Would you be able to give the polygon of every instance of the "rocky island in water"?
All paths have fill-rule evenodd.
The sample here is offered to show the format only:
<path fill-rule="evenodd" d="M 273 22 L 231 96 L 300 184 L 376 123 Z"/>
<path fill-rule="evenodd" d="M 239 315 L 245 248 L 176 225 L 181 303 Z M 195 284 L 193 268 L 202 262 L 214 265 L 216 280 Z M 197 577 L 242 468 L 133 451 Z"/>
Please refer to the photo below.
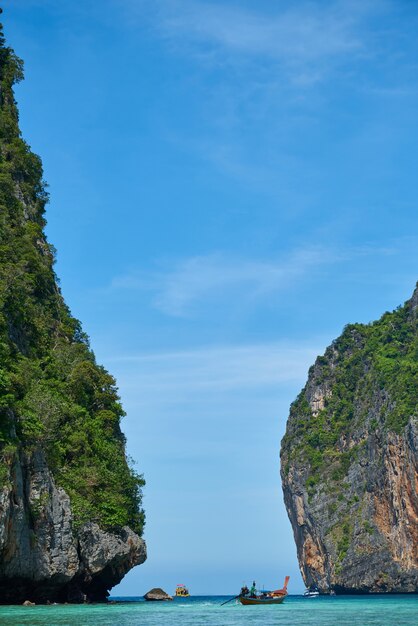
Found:
<path fill-rule="evenodd" d="M 310 370 L 307 383 L 291 408 L 281 452 L 281 473 L 285 502 L 295 537 L 300 568 L 306 585 L 315 586 L 324 593 L 378 593 L 385 592 L 418 593 L 418 286 L 411 299 L 393 312 L 384 314 L 381 319 L 369 325 L 355 324 L 347 326 L 341 336 L 331 344 Z"/>
<path fill-rule="evenodd" d="M 44 235 L 44 209 L 48 198 L 42 176 L 41 162 L 22 138 L 18 124 L 18 113 L 12 89 L 14 83 L 22 79 L 22 62 L 6 44 L 1 30 L 0 37 L 0 481 L 0 603 L 105 600 L 109 589 L 120 581 L 126 572 L 146 559 L 145 543 L 141 538 L 144 520 L 141 504 L 142 479 L 128 465 L 125 454 L 125 440 L 119 426 L 123 412 L 112 376 L 97 363 L 79 323 L 71 314 L 63 299 L 53 270 L 54 250 Z"/>

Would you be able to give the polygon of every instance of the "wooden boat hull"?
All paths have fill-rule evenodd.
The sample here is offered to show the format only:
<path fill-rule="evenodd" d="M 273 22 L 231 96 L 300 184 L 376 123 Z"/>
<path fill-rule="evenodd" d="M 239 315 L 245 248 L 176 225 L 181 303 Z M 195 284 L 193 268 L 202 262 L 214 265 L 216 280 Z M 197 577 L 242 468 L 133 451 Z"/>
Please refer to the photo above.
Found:
<path fill-rule="evenodd" d="M 242 596 L 239 596 L 238 600 L 239 600 L 241 604 L 246 605 L 253 605 L 276 604 L 282 604 L 286 596 L 284 595 L 274 597 L 266 598 L 254 598 Z"/>

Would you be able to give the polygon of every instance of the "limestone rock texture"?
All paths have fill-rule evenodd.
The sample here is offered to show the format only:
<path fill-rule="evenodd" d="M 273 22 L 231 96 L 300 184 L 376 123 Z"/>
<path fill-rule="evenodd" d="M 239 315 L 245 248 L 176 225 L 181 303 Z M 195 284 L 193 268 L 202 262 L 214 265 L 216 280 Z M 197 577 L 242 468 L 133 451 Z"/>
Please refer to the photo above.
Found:
<path fill-rule="evenodd" d="M 73 526 L 73 517 L 70 500 L 64 489 L 57 487 L 40 449 L 29 455 L 24 453 L 19 459 L 14 458 L 9 467 L 9 480 L 0 493 L 0 603 L 20 603 L 27 599 L 39 603 L 50 601 L 65 602 L 103 601 L 107 599 L 108 591 L 122 580 L 123 576 L 133 567 L 144 562 L 146 558 L 146 543 L 127 526 L 114 533 L 101 530 L 97 524 L 90 522 L 75 530 Z"/>
<path fill-rule="evenodd" d="M 300 568 L 306 586 L 316 585 L 322 593 L 417 593 L 418 589 L 418 342 L 417 322 L 418 287 L 411 299 L 392 313 L 385 313 L 381 319 L 369 325 L 354 324 L 347 327 L 342 334 L 311 367 L 306 385 L 292 406 L 281 448 L 281 476 L 285 503 L 294 534 Z"/>

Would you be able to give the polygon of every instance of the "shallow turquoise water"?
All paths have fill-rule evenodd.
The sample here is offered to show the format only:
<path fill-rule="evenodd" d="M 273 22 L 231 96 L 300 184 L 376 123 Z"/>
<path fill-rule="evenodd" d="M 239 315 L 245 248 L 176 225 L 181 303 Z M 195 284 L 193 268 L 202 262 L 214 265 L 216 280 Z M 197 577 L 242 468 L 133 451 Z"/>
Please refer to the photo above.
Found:
<path fill-rule="evenodd" d="M 242 626 L 418 626 L 418 596 L 401 596 L 367 597 L 361 596 L 339 597 L 324 597 L 309 599 L 298 596 L 289 596 L 283 605 L 246 607 L 232 602 L 222 607 L 220 605 L 227 597 L 206 596 L 183 599 L 176 599 L 172 602 L 162 603 L 148 603 L 139 598 L 135 601 L 124 602 L 106 605 L 72 605 L 21 607 L 0 607 L 0 624 L 10 626 Z"/>

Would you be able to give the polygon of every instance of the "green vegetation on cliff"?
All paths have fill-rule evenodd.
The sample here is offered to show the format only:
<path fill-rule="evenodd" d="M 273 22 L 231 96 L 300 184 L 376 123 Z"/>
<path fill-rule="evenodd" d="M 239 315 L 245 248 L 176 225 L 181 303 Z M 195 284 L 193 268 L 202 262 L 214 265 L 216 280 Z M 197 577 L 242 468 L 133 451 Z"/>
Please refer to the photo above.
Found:
<path fill-rule="evenodd" d="M 105 529 L 116 529 L 127 524 L 141 535 L 145 516 L 141 508 L 141 489 L 144 480 L 128 466 L 125 454 L 125 440 L 120 428 L 120 419 L 124 415 L 112 376 L 96 362 L 79 322 L 72 317 L 61 295 L 53 269 L 54 249 L 46 240 L 43 230 L 45 225 L 44 211 L 48 198 L 42 176 L 42 163 L 20 135 L 18 114 L 12 86 L 23 78 L 22 62 L 6 44 L 1 30 L 0 35 L 0 363 L 0 480 L 7 481 L 8 470 L 17 454 L 28 454 L 40 447 L 45 453 L 56 482 L 66 490 L 71 499 L 75 522 L 79 525 L 88 520 L 96 521 Z"/>
<path fill-rule="evenodd" d="M 319 357 L 310 371 L 311 383 L 322 390 L 322 406 L 313 411 L 310 384 L 305 387 L 291 407 L 290 420 L 292 427 L 288 429 L 282 443 L 282 450 L 288 461 L 283 471 L 288 472 L 292 458 L 304 459 L 310 469 L 306 484 L 311 491 L 321 480 L 321 473 L 325 467 L 332 468 L 330 476 L 334 481 L 341 481 L 346 475 L 353 458 L 361 453 L 362 441 L 356 441 L 349 446 L 343 445 L 356 432 L 371 432 L 381 429 L 399 433 L 404 429 L 411 417 L 418 417 L 418 317 L 412 309 L 411 300 L 404 305 L 392 312 L 385 313 L 380 320 L 367 325 L 353 324 L 346 327 L 343 333 L 327 350 L 324 356 Z"/>

